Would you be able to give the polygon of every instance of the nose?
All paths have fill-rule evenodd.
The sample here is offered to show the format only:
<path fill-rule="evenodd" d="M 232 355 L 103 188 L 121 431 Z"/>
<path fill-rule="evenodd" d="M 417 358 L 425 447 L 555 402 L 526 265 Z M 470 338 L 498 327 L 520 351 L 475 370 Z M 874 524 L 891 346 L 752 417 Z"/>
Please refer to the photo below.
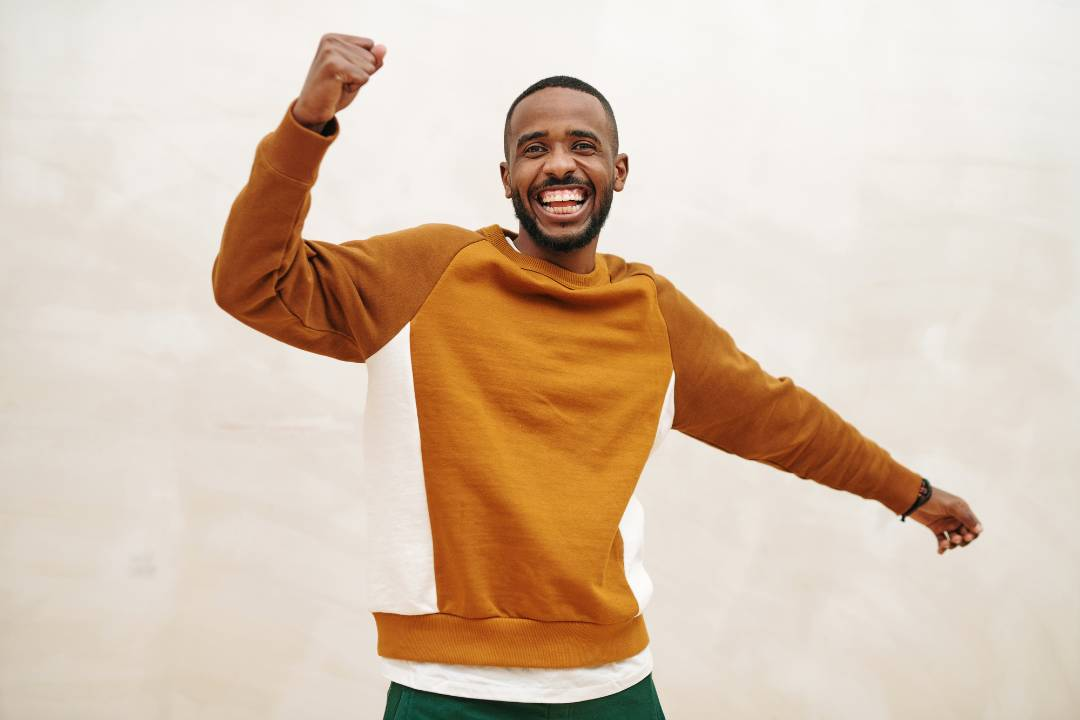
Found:
<path fill-rule="evenodd" d="M 576 161 L 572 153 L 560 145 L 556 145 L 546 156 L 544 169 L 547 174 L 557 178 L 561 178 L 573 173 L 577 166 Z"/>

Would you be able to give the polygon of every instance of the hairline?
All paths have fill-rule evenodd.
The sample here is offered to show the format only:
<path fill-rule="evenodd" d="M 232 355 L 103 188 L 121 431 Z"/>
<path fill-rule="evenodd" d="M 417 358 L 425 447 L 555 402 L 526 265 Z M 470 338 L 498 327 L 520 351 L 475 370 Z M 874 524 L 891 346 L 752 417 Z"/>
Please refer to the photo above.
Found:
<path fill-rule="evenodd" d="M 504 154 L 506 161 L 510 160 L 510 128 L 512 117 L 518 105 L 528 97 L 546 89 L 559 88 L 571 90 L 588 95 L 596 99 L 600 104 L 610 125 L 613 155 L 617 154 L 619 141 L 617 125 L 613 111 L 608 101 L 599 91 L 583 81 L 567 76 L 556 76 L 538 81 L 521 93 L 512 103 L 508 110 L 504 124 Z M 583 88 L 561 83 L 571 83 L 580 84 Z"/>

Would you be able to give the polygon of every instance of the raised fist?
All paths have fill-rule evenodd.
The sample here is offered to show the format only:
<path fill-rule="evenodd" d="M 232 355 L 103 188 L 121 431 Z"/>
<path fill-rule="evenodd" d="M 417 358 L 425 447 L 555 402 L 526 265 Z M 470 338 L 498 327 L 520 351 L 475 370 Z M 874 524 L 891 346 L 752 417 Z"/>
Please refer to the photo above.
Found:
<path fill-rule="evenodd" d="M 321 130 L 322 126 L 353 101 L 358 91 L 382 65 L 386 52 L 386 47 L 367 38 L 337 33 L 328 33 L 322 37 L 302 90 L 293 108 L 293 116 L 303 125 Z"/>

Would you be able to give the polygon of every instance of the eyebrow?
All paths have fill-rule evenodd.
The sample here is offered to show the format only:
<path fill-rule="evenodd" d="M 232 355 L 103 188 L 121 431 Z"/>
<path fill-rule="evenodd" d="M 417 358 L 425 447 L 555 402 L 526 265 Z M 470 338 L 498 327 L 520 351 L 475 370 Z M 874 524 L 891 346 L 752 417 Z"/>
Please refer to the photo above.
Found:
<path fill-rule="evenodd" d="M 575 137 L 581 137 L 590 139 L 599 144 L 603 144 L 597 134 L 588 130 L 574 129 L 568 131 L 568 135 Z M 535 131 L 522 135 L 517 141 L 516 147 L 520 148 L 525 143 L 548 135 L 547 131 Z"/>
<path fill-rule="evenodd" d="M 594 140 L 596 143 L 601 144 L 601 141 L 597 134 L 587 130 L 572 130 L 569 132 L 570 136 L 588 138 Z"/>
<path fill-rule="evenodd" d="M 534 132 L 525 134 L 520 137 L 517 142 L 517 147 L 519 147 L 526 142 L 539 138 L 547 136 L 547 132 L 543 131 L 536 131 Z"/>

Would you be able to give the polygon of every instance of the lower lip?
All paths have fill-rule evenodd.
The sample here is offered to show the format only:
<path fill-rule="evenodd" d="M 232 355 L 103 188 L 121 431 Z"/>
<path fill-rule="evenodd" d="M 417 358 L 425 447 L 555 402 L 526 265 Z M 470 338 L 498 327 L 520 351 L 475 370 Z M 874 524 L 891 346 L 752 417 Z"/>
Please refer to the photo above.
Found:
<path fill-rule="evenodd" d="M 577 210 L 571 213 L 552 213 L 538 201 L 535 202 L 539 210 L 538 215 L 549 222 L 563 224 L 571 223 L 579 221 L 585 218 L 592 199 L 591 193 L 580 206 Z"/>

